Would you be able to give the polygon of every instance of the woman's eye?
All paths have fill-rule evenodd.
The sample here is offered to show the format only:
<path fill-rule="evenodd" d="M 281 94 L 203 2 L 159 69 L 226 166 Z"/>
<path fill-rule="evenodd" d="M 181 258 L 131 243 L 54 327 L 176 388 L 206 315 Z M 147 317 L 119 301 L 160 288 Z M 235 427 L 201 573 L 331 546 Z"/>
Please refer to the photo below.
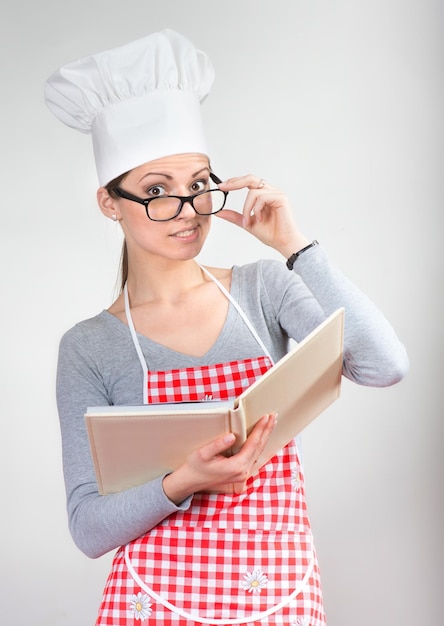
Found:
<path fill-rule="evenodd" d="M 206 190 L 208 186 L 208 181 L 204 181 L 200 180 L 199 181 L 195 181 L 191 186 L 191 190 L 195 193 Z"/>
<path fill-rule="evenodd" d="M 167 195 L 167 193 L 165 189 L 161 186 L 160 185 L 156 185 L 156 186 L 151 187 L 147 190 L 148 196 L 153 198 L 162 196 Z"/>

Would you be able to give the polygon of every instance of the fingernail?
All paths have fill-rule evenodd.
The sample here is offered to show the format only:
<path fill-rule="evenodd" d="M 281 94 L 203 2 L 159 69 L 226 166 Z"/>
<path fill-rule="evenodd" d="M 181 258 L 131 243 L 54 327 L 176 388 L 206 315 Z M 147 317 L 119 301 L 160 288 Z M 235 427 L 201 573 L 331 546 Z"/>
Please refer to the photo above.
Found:
<path fill-rule="evenodd" d="M 235 435 L 232 433 L 228 433 L 228 434 L 224 436 L 224 443 L 229 444 L 227 443 L 232 443 L 235 439 Z"/>

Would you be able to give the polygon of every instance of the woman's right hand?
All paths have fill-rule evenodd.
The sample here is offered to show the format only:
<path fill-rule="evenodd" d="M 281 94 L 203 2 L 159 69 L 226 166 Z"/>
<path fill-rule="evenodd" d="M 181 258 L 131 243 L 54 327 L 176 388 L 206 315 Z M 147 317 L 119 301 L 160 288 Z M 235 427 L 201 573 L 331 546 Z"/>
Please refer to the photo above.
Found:
<path fill-rule="evenodd" d="M 306 246 L 309 242 L 299 229 L 294 218 L 288 197 L 281 191 L 250 173 L 249 175 L 231 178 L 217 185 L 221 190 L 230 192 L 245 189 L 249 189 L 241 213 L 226 207 L 215 215 L 242 228 L 254 236 L 263 243 L 275 249 L 286 258 Z"/>
<path fill-rule="evenodd" d="M 241 449 L 237 454 L 228 457 L 223 454 L 233 445 L 235 438 L 234 434 L 229 433 L 214 440 L 190 454 L 185 463 L 175 471 L 165 477 L 163 481 L 164 492 L 171 501 L 178 505 L 189 496 L 200 491 L 213 491 L 224 492 L 224 488 L 230 485 L 230 490 L 232 494 L 234 483 L 236 493 L 242 492 L 258 458 L 261 454 L 267 442 L 276 422 L 276 414 L 266 414 L 260 419 L 251 432 Z"/>

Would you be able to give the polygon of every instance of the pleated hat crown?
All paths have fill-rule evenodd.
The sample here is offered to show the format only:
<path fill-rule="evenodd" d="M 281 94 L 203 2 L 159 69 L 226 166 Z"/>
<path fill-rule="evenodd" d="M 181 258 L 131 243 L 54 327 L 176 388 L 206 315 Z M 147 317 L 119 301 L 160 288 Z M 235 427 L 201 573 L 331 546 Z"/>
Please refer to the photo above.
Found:
<path fill-rule="evenodd" d="M 195 48 L 189 40 L 173 30 L 165 29 L 117 48 L 91 55 L 65 65 L 51 75 L 45 84 L 45 100 L 50 110 L 66 125 L 92 136 L 95 161 L 100 185 L 104 185 L 120 175 L 144 163 L 161 157 L 186 153 L 208 153 L 201 114 L 201 104 L 210 91 L 214 78 L 213 66 L 205 53 Z"/>

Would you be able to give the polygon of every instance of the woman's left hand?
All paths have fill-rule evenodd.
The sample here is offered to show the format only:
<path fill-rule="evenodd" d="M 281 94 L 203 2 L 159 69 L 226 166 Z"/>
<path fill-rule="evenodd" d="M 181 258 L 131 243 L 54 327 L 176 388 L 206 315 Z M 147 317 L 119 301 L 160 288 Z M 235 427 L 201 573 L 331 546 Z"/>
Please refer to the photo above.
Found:
<path fill-rule="evenodd" d="M 224 209 L 215 215 L 246 230 L 263 243 L 277 250 L 286 258 L 310 242 L 300 233 L 292 213 L 287 196 L 281 191 L 273 187 L 261 179 L 253 175 L 244 176 L 231 178 L 219 184 L 219 188 L 225 191 L 232 191 L 244 189 L 249 189 L 244 205 L 242 213 L 229 209 Z"/>

